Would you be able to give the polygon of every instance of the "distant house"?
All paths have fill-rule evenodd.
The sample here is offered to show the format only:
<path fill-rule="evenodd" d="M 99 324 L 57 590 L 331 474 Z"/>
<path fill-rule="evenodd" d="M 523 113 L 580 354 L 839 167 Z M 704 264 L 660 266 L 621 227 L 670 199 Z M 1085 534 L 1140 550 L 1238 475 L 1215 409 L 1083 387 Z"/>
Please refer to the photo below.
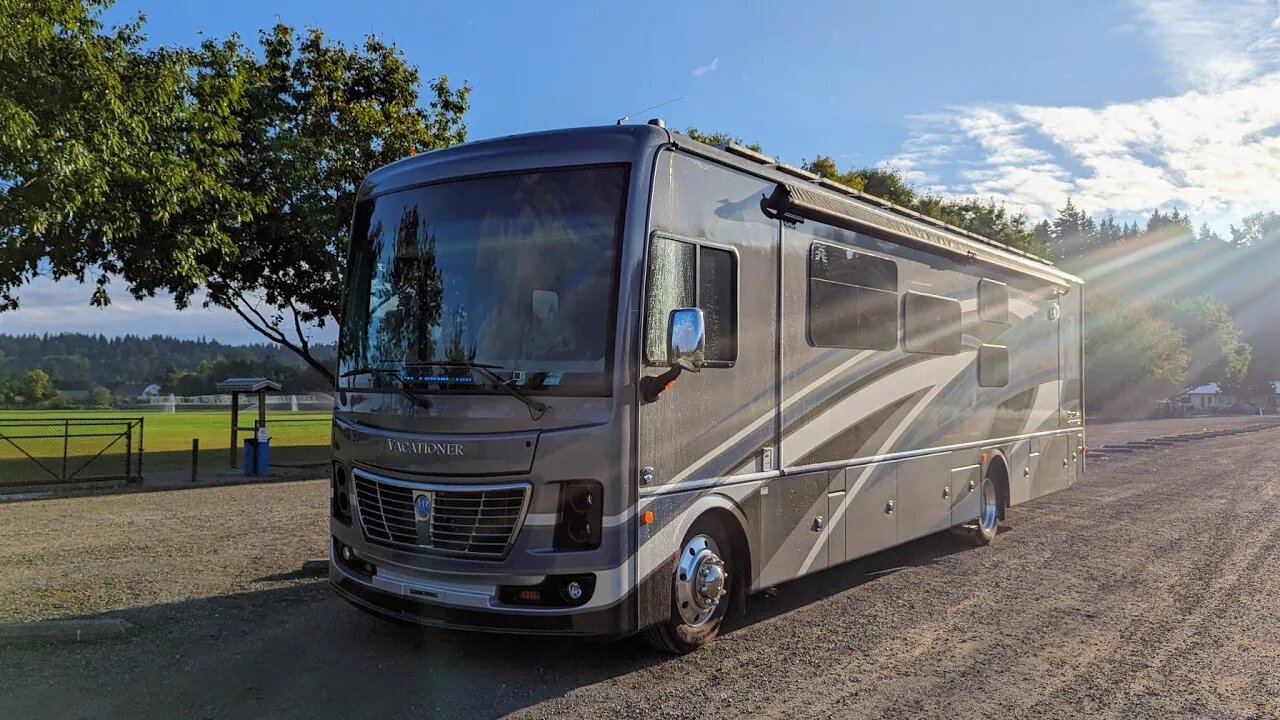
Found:
<path fill-rule="evenodd" d="M 1224 409 L 1236 403 L 1237 399 L 1232 395 L 1223 392 L 1217 382 L 1189 388 L 1175 398 L 1175 402 L 1194 413 L 1204 413 Z"/>
<path fill-rule="evenodd" d="M 1195 414 L 1200 414 L 1223 410 L 1239 402 L 1255 404 L 1269 411 L 1275 410 L 1280 404 L 1280 381 L 1272 381 L 1271 386 L 1272 392 L 1268 397 L 1241 399 L 1223 391 L 1218 383 L 1214 383 L 1193 387 L 1184 391 L 1175 398 L 1175 402 L 1185 411 Z"/>

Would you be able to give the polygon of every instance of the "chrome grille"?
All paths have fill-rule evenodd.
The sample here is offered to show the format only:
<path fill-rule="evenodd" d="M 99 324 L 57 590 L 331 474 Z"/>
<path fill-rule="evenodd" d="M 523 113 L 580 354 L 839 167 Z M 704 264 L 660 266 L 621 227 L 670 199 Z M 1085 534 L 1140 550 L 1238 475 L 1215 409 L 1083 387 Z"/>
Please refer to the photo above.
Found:
<path fill-rule="evenodd" d="M 492 558 L 504 558 L 520 526 L 528 497 L 528 485 L 474 486 L 467 487 L 428 485 L 411 487 L 379 481 L 356 474 L 354 478 L 358 513 L 366 539 L 374 543 L 446 554 Z M 426 490 L 432 494 L 432 509 L 428 520 L 420 528 L 414 513 L 414 489 Z"/>

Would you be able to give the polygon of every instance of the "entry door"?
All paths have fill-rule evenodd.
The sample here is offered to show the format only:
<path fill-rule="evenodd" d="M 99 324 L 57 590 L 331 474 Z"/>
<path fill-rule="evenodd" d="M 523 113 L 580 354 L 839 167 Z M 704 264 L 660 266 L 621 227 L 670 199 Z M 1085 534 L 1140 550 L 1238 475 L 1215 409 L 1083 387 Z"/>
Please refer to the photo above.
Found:
<path fill-rule="evenodd" d="M 641 494 L 666 486 L 774 469 L 776 453 L 777 339 L 776 322 L 779 224 L 762 215 L 759 198 L 773 187 L 757 178 L 673 152 L 663 152 L 659 158 L 655 182 L 674 187 L 655 187 L 646 262 L 645 296 L 641 307 L 641 372 L 648 377 L 666 372 L 665 355 L 669 313 L 674 308 L 698 306 L 704 311 L 707 331 L 707 361 L 700 373 L 684 373 L 652 403 L 639 402 L 639 464 L 642 475 Z"/>

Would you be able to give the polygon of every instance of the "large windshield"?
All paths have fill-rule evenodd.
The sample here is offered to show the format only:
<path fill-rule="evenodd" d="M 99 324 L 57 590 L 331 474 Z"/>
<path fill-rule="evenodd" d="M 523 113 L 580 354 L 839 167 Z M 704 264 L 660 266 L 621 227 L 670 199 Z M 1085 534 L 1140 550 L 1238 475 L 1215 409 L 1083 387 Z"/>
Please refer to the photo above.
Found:
<path fill-rule="evenodd" d="M 346 309 L 341 340 L 341 372 L 372 368 L 402 368 L 417 363 L 473 363 L 497 366 L 502 380 L 523 389 L 596 394 L 607 391 L 613 335 L 618 258 L 628 167 L 613 165 L 507 174 L 448 182 L 392 193 L 362 202 L 357 208 L 352 237 Z M 342 383 L 365 387 L 377 385 L 378 374 L 352 375 Z"/>

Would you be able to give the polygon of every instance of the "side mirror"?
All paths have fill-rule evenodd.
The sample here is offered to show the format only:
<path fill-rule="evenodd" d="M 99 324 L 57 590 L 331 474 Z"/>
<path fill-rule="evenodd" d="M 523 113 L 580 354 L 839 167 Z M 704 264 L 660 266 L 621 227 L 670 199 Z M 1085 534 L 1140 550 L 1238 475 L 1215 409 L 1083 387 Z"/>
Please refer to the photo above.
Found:
<path fill-rule="evenodd" d="M 670 311 L 667 350 L 668 363 L 673 367 L 677 367 L 691 372 L 700 372 L 705 357 L 705 324 L 703 310 L 696 308 L 681 308 Z"/>
<path fill-rule="evenodd" d="M 681 308 L 670 311 L 667 341 L 667 360 L 670 367 L 660 375 L 642 377 L 639 384 L 642 401 L 646 403 L 655 402 L 663 391 L 671 386 L 683 371 L 700 372 L 705 358 L 705 325 L 703 311 L 697 308 Z"/>

